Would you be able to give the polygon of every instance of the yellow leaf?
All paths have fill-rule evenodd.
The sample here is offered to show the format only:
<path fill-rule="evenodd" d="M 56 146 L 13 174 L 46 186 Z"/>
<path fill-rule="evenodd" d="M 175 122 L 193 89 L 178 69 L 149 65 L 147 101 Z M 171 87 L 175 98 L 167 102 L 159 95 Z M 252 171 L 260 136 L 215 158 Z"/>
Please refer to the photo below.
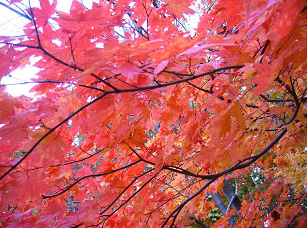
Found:
<path fill-rule="evenodd" d="M 304 115 L 304 111 L 305 111 L 302 106 L 301 106 L 297 115 L 296 119 L 300 121 L 301 121 L 301 122 L 304 126 L 307 122 L 307 119 Z"/>
<path fill-rule="evenodd" d="M 224 185 L 224 183 L 222 179 L 217 185 L 216 187 L 216 191 L 221 191 L 223 189 Z"/>
<path fill-rule="evenodd" d="M 156 157 L 156 162 L 154 172 L 155 170 L 155 174 L 156 173 L 160 172 L 163 166 L 164 162 L 163 154 L 161 153 L 159 153 Z"/>
<path fill-rule="evenodd" d="M 218 128 L 219 130 L 219 137 L 223 138 L 224 137 L 231 131 L 231 127 L 230 116 L 228 113 L 224 115 L 225 116 L 220 117 L 216 123 L 217 130 Z"/>
<path fill-rule="evenodd" d="M 295 123 L 291 122 L 293 123 L 291 123 L 287 125 L 286 126 L 286 127 L 288 131 L 288 133 L 292 132 L 295 127 Z"/>
<path fill-rule="evenodd" d="M 238 126 L 241 130 L 245 130 L 245 123 L 244 114 L 243 116 L 242 111 L 239 101 L 235 101 L 232 108 L 231 109 L 231 115 L 236 118 L 236 122 Z"/>
<path fill-rule="evenodd" d="M 270 109 L 270 113 L 271 115 L 274 114 L 282 114 L 288 111 L 289 109 L 289 107 L 283 106 L 279 107 L 274 107 Z"/>

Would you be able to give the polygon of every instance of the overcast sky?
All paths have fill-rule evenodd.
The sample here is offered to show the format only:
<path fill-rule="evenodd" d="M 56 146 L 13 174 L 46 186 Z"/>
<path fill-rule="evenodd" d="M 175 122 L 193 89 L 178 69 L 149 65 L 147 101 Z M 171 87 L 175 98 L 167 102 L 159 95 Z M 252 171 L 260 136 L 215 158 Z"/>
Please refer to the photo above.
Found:
<path fill-rule="evenodd" d="M 2 5 L 0 5 L 0 36 L 19 36 L 24 35 L 22 28 L 25 24 L 29 22 L 28 20 L 22 17 L 8 9 Z M 34 78 L 36 73 L 39 71 L 36 67 L 27 66 L 22 69 L 18 69 L 13 72 L 11 72 L 10 77 L 3 77 L 0 84 L 10 84 L 19 83 L 23 81 L 31 81 L 31 78 Z M 11 95 L 16 96 L 24 95 L 31 96 L 29 91 L 33 86 L 35 84 L 28 84 L 26 85 L 21 85 L 7 86 L 7 90 Z M 57 11 L 63 11 L 68 13 L 71 5 L 72 0 L 58 0 Z M 197 13 L 189 17 L 190 27 L 196 27 L 198 22 L 198 17 Z M 93 2 L 99 2 L 99 0 L 80 0 L 80 2 L 88 8 L 91 8 Z M 39 0 L 31 0 L 31 7 L 39 7 Z M 29 5 L 28 0 L 21 1 L 27 6 Z M 9 0 L 0 0 L 6 4 L 8 4 Z M 35 58 L 30 60 L 35 61 Z M 49 1 L 52 2 L 52 0 Z"/>
<path fill-rule="evenodd" d="M 25 24 L 29 22 L 28 20 L 18 15 L 10 10 L 6 8 L 2 5 L 0 5 L 0 36 L 13 36 L 11 37 L 17 36 L 24 35 L 22 28 Z M 11 73 L 11 77 L 5 77 L 1 79 L 1 84 L 11 84 L 18 83 L 24 81 L 30 81 L 31 78 L 35 77 L 35 75 L 38 71 L 38 69 L 34 67 L 28 66 L 22 69 L 18 69 Z M 31 96 L 29 91 L 33 86 L 35 84 L 29 84 L 27 85 L 21 85 L 7 86 L 7 90 L 11 95 L 16 96 L 24 95 Z M 58 0 L 57 10 L 67 12 L 69 12 L 72 0 Z M 93 0 L 82 0 L 82 2 L 86 7 L 91 8 Z M 31 0 L 31 7 L 39 7 L 39 0 Z M 28 5 L 28 1 L 23 1 L 25 5 Z M 7 1 L 2 1 L 6 4 L 8 4 Z"/>

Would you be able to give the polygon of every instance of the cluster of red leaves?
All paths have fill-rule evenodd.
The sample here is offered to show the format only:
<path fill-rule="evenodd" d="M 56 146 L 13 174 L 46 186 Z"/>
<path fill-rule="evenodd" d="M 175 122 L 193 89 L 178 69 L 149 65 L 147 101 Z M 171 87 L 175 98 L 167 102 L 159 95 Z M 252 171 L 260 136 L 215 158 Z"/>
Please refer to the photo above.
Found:
<path fill-rule="evenodd" d="M 265 178 L 272 184 L 263 191 L 246 196 L 239 212 L 238 227 L 261 226 L 266 222 L 270 226 L 278 225 L 282 227 L 294 221 L 303 227 L 306 222 L 300 203 L 275 206 L 269 211 L 264 211 L 273 196 L 283 202 L 289 196 L 281 189 L 285 182 L 306 184 L 306 180 L 295 179 L 298 172 L 290 168 L 298 166 L 290 162 L 294 149 L 301 162 L 306 162 L 302 156 L 306 148 L 307 38 L 307 2 L 302 0 L 234 0 L 206 1 L 197 4 L 193 1 L 156 0 L 116 1 L 102 1 L 88 9 L 74 0 L 69 13 L 56 11 L 57 1 L 41 0 L 39 7 L 26 6 L 15 0 L 6 6 L 29 20 L 23 29 L 24 37 L 0 37 L 0 77 L 6 77 L 10 72 L 30 63 L 30 57 L 38 59 L 34 66 L 40 69 L 37 78 L 19 84 L 35 83 L 32 89 L 33 97 L 13 97 L 6 92 L 4 83 L 0 89 L 0 166 L 1 182 L 0 191 L 1 225 L 9 227 L 89 227 L 93 226 L 116 227 L 163 227 L 167 226 L 186 227 L 190 224 L 189 215 L 204 218 L 211 206 L 202 198 L 207 194 L 220 188 L 218 182 L 223 178 L 234 178 L 259 167 L 269 173 Z M 196 11 L 200 16 L 199 23 L 194 32 L 190 32 L 186 18 Z M 287 167 L 294 178 L 281 183 L 275 173 L 283 175 L 282 167 Z M 228 216 L 224 216 L 218 226 L 227 225 Z"/>

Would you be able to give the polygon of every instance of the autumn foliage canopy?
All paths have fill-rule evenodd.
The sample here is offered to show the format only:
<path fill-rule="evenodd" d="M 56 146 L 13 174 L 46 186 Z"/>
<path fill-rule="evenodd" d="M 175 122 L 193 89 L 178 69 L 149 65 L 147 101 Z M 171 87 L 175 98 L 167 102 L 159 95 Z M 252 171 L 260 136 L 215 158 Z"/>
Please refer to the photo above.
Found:
<path fill-rule="evenodd" d="M 0 227 L 195 227 L 206 226 L 217 227 L 230 226 L 228 219 L 232 216 L 237 227 L 306 227 L 306 197 L 307 175 L 306 163 L 307 83 L 307 0 L 221 0 L 217 1 L 133 0 L 102 0 L 88 8 L 78 1 L 73 1 L 69 13 L 62 12 L 57 7 L 57 1 L 41 0 L 36 5 L 31 1 L 12 0 L 2 1 L 1 6 L 25 20 L 22 36 L 0 36 L 0 80 L 9 77 L 13 71 L 31 65 L 39 69 L 39 73 L 10 86 L 32 84 L 31 95 L 13 96 L 7 92 L 7 84 L 2 81 L 0 89 Z M 241 209 L 230 208 L 227 214 L 212 220 L 212 211 L 216 211 L 216 204 L 209 196 L 222 191 L 225 178 L 231 183 L 242 203 Z"/>

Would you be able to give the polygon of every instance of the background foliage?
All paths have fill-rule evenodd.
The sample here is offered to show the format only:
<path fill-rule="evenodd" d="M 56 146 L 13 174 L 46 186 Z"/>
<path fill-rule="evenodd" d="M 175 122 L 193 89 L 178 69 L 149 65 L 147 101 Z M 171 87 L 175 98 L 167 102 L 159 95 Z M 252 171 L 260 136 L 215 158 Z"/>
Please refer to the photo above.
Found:
<path fill-rule="evenodd" d="M 303 0 L 255 0 L 181 1 L 167 0 L 101 1 L 88 8 L 78 1 L 73 1 L 68 14 L 57 9 L 57 1 L 41 0 L 37 6 L 31 1 L 12 0 L 0 2 L 13 14 L 26 20 L 22 36 L 0 36 L 0 77 L 6 80 L 14 70 L 30 65 L 40 69 L 36 78 L 22 80 L 14 85 L 35 84 L 30 91 L 35 95 L 14 97 L 5 91 L 9 83 L 2 83 L 0 89 L 0 121 L 1 227 L 21 227 L 165 227 L 230 226 L 227 220 L 232 215 L 237 227 L 306 227 L 306 128 L 307 2 Z M 230 209 L 223 217 L 212 198 L 211 194 L 221 192 L 225 178 L 230 181 L 242 203 L 241 210 Z M 198 26 L 192 30 L 191 14 L 199 18 Z"/>

